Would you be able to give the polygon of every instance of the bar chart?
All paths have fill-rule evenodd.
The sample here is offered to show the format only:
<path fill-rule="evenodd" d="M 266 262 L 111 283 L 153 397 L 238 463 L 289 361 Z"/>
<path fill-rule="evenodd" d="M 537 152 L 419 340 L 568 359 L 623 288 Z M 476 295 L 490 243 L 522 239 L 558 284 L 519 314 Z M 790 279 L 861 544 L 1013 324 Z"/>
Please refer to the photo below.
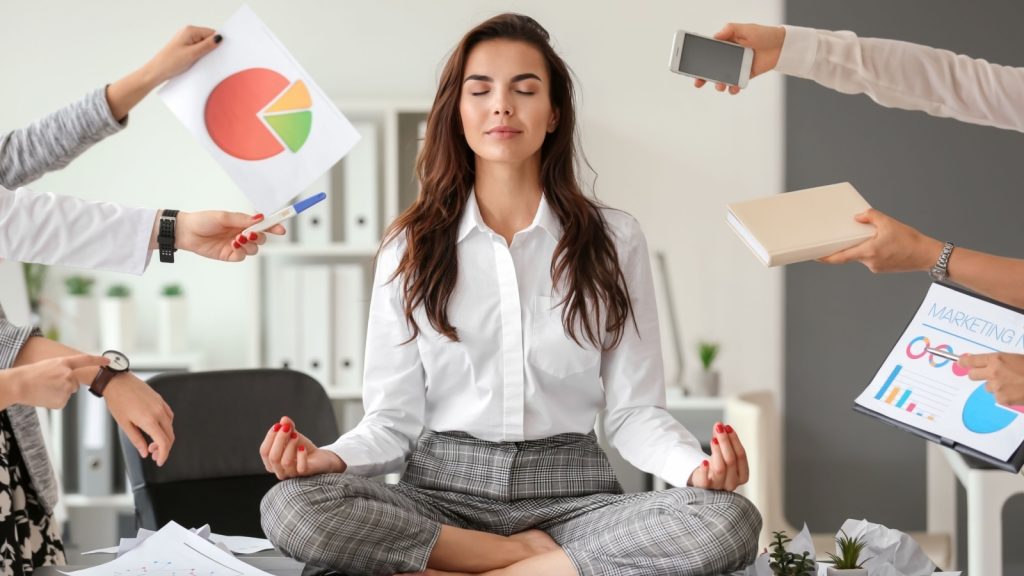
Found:
<path fill-rule="evenodd" d="M 943 416 L 955 398 L 957 391 L 955 387 L 929 376 L 925 373 L 914 371 L 898 363 L 892 370 L 882 386 L 874 396 L 875 400 L 879 400 L 892 407 L 931 421 Z"/>

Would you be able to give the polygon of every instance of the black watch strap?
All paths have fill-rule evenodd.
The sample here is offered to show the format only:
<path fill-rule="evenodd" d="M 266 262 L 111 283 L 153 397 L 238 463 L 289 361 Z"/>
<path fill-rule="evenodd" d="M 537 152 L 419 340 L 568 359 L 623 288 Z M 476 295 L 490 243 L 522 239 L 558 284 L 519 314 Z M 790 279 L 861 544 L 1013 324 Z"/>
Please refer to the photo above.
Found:
<path fill-rule="evenodd" d="M 157 240 L 159 251 L 159 257 L 161 262 L 170 263 L 174 262 L 176 224 L 176 218 L 179 211 L 167 209 L 162 211 L 160 218 Z"/>

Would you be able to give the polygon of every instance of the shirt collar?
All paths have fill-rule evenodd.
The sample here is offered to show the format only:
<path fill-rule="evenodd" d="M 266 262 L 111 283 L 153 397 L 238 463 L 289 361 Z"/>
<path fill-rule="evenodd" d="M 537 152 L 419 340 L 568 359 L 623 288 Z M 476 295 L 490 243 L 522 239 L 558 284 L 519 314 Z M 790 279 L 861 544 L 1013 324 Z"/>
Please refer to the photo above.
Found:
<path fill-rule="evenodd" d="M 474 190 L 470 195 L 460 221 L 457 243 L 461 243 L 474 229 L 489 233 L 491 230 L 483 220 Z M 556 242 L 562 237 L 563 228 L 557 216 L 549 205 L 544 194 L 542 194 L 535 218 L 531 225 L 521 232 L 527 232 L 537 227 L 543 228 Z"/>

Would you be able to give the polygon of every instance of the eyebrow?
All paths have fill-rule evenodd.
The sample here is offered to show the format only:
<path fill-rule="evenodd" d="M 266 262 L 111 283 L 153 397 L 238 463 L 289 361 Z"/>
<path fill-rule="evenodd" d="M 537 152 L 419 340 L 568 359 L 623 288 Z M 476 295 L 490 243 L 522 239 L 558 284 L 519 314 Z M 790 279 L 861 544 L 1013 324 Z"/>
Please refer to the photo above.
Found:
<path fill-rule="evenodd" d="M 512 78 L 511 83 L 515 83 L 530 79 L 534 79 L 538 81 L 542 81 L 538 75 L 533 73 L 525 73 L 516 75 Z M 463 82 L 474 81 L 493 82 L 494 78 L 484 75 L 469 75 Z"/>

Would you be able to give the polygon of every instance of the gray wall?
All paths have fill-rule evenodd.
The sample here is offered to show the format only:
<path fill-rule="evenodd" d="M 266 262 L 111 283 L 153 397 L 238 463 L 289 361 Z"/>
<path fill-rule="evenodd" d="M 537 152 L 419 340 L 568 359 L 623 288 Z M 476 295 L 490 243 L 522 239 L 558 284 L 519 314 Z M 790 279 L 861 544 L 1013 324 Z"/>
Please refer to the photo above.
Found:
<path fill-rule="evenodd" d="M 925 529 L 925 441 L 851 411 L 854 398 L 866 386 L 923 297 L 929 281 L 924 273 L 875 276 L 859 265 L 832 267 L 810 263 L 786 269 L 786 379 L 785 383 L 786 517 L 796 526 L 806 521 L 814 531 L 833 531 L 849 516 L 863 517 L 905 530 Z M 1024 257 L 1024 182 L 1020 168 L 1024 158 L 1024 134 L 930 117 L 922 113 L 881 108 L 864 96 L 842 95 L 805 80 L 788 79 L 786 86 L 786 189 L 790 190 L 847 180 L 853 183 L 872 205 L 937 238 L 993 253 Z M 1019 26 L 1024 20 L 1024 4 L 1018 0 L 967 2 L 956 0 L 788 0 L 786 22 L 796 25 L 857 31 L 858 35 L 893 38 L 944 48 L 1007 65 L 1024 66 Z M 1020 525 L 1006 532 L 1021 534 Z"/>

